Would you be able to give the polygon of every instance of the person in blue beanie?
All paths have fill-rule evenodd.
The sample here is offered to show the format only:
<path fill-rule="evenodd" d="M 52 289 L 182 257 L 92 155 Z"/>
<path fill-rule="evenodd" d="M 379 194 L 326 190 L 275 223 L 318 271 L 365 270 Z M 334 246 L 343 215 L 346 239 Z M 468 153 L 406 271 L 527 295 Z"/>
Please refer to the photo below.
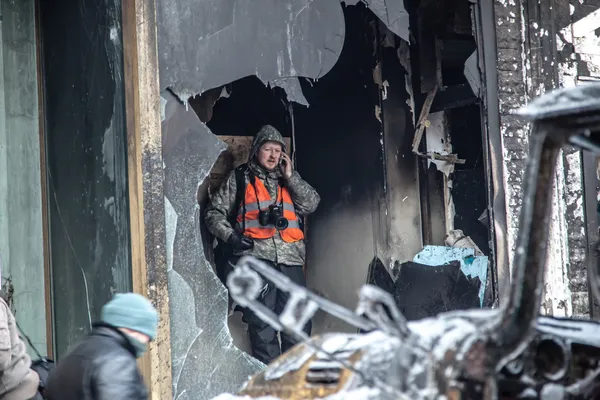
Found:
<path fill-rule="evenodd" d="M 100 321 L 94 324 L 92 332 L 67 355 L 60 360 L 49 376 L 46 392 L 47 399 L 54 400 L 144 400 L 148 398 L 147 390 L 135 360 L 146 352 L 149 342 L 155 339 L 157 333 L 158 313 L 149 300 L 140 295 L 132 293 L 116 294 L 102 309 Z"/>

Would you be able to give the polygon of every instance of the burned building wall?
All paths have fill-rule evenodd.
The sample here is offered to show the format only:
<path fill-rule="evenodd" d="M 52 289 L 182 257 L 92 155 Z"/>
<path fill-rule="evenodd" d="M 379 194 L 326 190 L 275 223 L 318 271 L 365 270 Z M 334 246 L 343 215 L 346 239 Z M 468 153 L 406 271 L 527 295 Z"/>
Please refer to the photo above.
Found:
<path fill-rule="evenodd" d="M 341 3 L 322 0 L 291 1 L 287 0 L 178 2 L 171 0 L 157 3 L 160 79 L 163 107 L 163 155 L 165 162 L 165 192 L 171 321 L 171 338 L 173 365 L 173 398 L 207 398 L 216 393 L 236 390 L 249 374 L 263 366 L 234 346 L 227 325 L 227 292 L 216 277 L 205 256 L 210 253 L 211 242 L 198 225 L 207 192 L 206 177 L 224 146 L 185 104 L 190 97 L 254 74 L 264 83 L 285 89 L 288 100 L 311 106 L 304 97 L 297 76 L 317 80 L 330 72 L 341 54 L 347 28 Z M 387 8 L 374 1 L 373 12 L 404 38 L 408 38 L 407 14 L 399 0 Z M 383 173 L 381 127 L 372 134 L 375 153 L 370 161 Z M 376 199 L 365 206 L 371 215 L 385 213 L 385 199 Z M 370 259 L 373 254 L 370 250 L 371 257 L 362 266 L 364 279 L 340 290 L 352 291 L 365 282 Z M 402 82 L 397 99 L 408 114 L 407 99 Z M 369 119 L 376 122 L 376 104 L 370 104 Z M 410 118 L 397 121 L 395 132 Z M 334 266 L 342 274 L 347 265 Z M 407 196 L 397 193 L 398 203 Z M 399 156 L 395 152 L 388 156 L 392 160 Z M 411 201 L 402 204 L 414 206 L 419 203 Z M 416 234 L 409 237 L 420 241 L 420 235 Z M 354 243 L 347 241 L 347 247 L 351 249 Z M 205 119 L 213 110 L 202 114 Z"/>
<path fill-rule="evenodd" d="M 224 146 L 197 117 L 180 102 L 187 102 L 191 96 L 247 76 L 256 75 L 264 82 L 299 76 L 318 78 L 328 72 L 336 61 L 344 41 L 344 24 L 341 5 L 324 0 L 299 2 L 263 0 L 259 5 L 256 1 L 220 1 L 184 2 L 168 1 L 157 3 L 160 81 L 163 92 L 163 128 L 166 190 L 167 250 L 169 266 L 169 290 L 171 313 L 171 338 L 173 365 L 173 397 L 180 399 L 208 398 L 218 393 L 237 390 L 249 375 L 261 368 L 261 364 L 234 346 L 227 325 L 227 292 L 217 278 L 205 257 L 203 247 L 212 245 L 207 237 L 203 239 L 199 224 L 201 210 L 197 200 L 206 200 L 207 185 L 202 184 Z"/>
<path fill-rule="evenodd" d="M 58 359 L 90 330 L 92 322 L 98 318 L 102 306 L 114 293 L 131 290 L 131 278 L 126 146 L 126 134 L 124 112 L 123 58 L 120 1 L 65 1 L 60 3 L 40 2 L 40 19 L 44 69 L 44 94 L 48 198 L 55 335 L 55 348 Z"/>
<path fill-rule="evenodd" d="M 522 177 L 528 152 L 528 127 L 509 113 L 523 105 L 530 99 L 550 89 L 561 86 L 570 86 L 599 78 L 598 69 L 600 61 L 595 30 L 598 23 L 585 23 L 600 6 L 596 1 L 590 2 L 546 1 L 534 2 L 495 0 L 494 4 L 497 32 L 499 109 L 502 127 L 500 133 L 503 140 L 509 248 L 514 255 L 518 224 L 518 214 L 522 200 Z M 572 149 L 564 149 L 556 174 L 548 260 L 549 267 L 546 277 L 546 288 L 543 307 L 545 312 L 555 315 L 589 316 L 590 312 L 585 261 L 587 250 L 583 202 L 584 193 L 582 180 L 581 153 Z"/>
<path fill-rule="evenodd" d="M 364 6 L 346 7 L 344 12 L 347 30 L 344 48 L 337 63 L 325 77 L 303 89 L 310 107 L 295 107 L 294 116 L 296 130 L 298 167 L 301 174 L 320 194 L 321 202 L 316 212 L 308 217 L 308 229 L 306 273 L 309 287 L 332 301 L 352 309 L 358 300 L 357 289 L 366 282 L 370 263 L 377 256 L 389 270 L 395 259 L 401 262 L 411 259 L 422 246 L 420 230 L 420 208 L 416 175 L 416 162 L 406 144 L 412 141 L 412 125 L 405 87 L 405 74 L 398 60 L 395 47 L 383 48 L 378 18 Z M 324 313 L 318 313 L 313 322 L 313 333 L 354 330 L 348 324 Z"/>

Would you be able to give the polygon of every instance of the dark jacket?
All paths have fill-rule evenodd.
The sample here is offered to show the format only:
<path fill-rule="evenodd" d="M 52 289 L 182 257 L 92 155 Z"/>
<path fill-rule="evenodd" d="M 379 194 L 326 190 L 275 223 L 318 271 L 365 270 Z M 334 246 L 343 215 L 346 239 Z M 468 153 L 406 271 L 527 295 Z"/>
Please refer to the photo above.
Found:
<path fill-rule="evenodd" d="M 146 388 L 136 363 L 135 350 L 126 336 L 118 330 L 105 325 L 97 324 L 89 336 L 76 346 L 74 350 L 59 360 L 56 366 L 50 375 L 47 390 L 48 399 L 53 400 L 140 400 L 148 398 Z"/>

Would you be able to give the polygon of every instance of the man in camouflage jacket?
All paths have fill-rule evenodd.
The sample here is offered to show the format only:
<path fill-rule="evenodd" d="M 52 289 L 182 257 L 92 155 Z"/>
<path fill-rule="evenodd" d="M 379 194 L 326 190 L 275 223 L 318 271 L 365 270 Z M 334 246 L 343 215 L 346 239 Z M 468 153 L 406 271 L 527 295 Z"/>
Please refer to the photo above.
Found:
<path fill-rule="evenodd" d="M 234 171 L 212 196 L 206 209 L 205 220 L 209 232 L 229 245 L 233 252 L 233 256 L 229 263 L 234 264 L 241 255 L 251 255 L 261 259 L 290 278 L 293 282 L 305 286 L 305 279 L 302 267 L 305 261 L 305 245 L 304 240 L 289 243 L 283 240 L 278 230 L 273 237 L 266 239 L 252 239 L 243 235 L 241 228 L 230 223 L 228 216 L 240 206 L 236 202 L 237 185 Z M 296 214 L 305 216 L 315 211 L 320 201 L 320 197 L 313 187 L 306 183 L 293 168 L 291 160 L 285 152 L 285 143 L 282 136 L 274 127 L 268 125 L 262 127 L 254 139 L 244 176 L 245 187 L 251 182 L 251 176 L 261 180 L 270 194 L 271 199 L 276 199 L 279 185 L 283 185 L 290 193 Z M 248 324 L 248 328 L 253 356 L 266 364 L 294 345 L 296 341 L 281 332 L 281 348 L 277 338 L 277 332 L 261 320 L 249 310 L 244 309 L 244 319 Z M 261 302 L 278 314 L 282 311 L 289 295 L 268 283 L 261 293 Z M 311 325 L 310 320 L 304 329 L 310 335 Z"/>

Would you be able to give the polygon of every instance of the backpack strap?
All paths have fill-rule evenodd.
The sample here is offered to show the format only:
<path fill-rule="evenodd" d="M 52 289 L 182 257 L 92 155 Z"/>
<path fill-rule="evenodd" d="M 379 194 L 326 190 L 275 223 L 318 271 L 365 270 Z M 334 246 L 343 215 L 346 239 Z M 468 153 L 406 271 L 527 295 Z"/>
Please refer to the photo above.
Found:
<path fill-rule="evenodd" d="M 245 191 L 246 187 L 245 182 L 245 175 L 247 171 L 250 172 L 246 164 L 242 164 L 234 169 L 236 188 L 235 201 L 231 210 L 227 218 L 231 225 L 235 229 L 240 203 L 245 209 Z M 220 281 L 227 287 L 226 279 L 232 268 L 229 262 L 232 255 L 232 250 L 226 242 L 220 239 L 216 239 L 218 244 L 214 251 L 214 257 L 216 273 Z"/>
<path fill-rule="evenodd" d="M 242 164 L 234 169 L 236 185 L 236 193 L 235 198 L 234 205 L 229 216 L 229 220 L 233 227 L 235 225 L 240 204 L 242 205 L 243 209 L 243 213 L 245 216 L 245 191 L 246 187 L 245 182 L 245 176 L 246 172 L 251 172 L 248 168 L 247 164 Z"/>

